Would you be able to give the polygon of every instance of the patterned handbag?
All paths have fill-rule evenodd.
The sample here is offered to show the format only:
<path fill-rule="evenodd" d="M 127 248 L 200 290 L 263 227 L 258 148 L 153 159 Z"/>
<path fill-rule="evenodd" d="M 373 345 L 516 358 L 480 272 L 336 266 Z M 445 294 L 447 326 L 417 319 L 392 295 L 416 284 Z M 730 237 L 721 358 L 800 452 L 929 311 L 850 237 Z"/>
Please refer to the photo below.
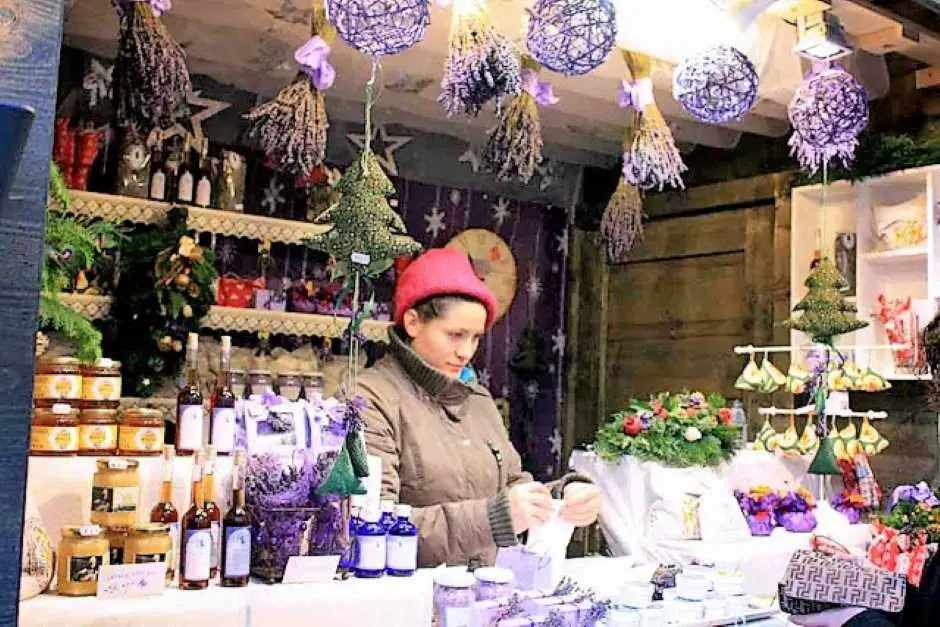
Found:
<path fill-rule="evenodd" d="M 788 614 L 799 615 L 811 614 L 841 606 L 858 607 L 893 613 L 901 612 L 904 604 L 906 591 L 905 577 L 874 568 L 863 561 L 851 557 L 827 555 L 809 550 L 799 550 L 792 555 L 779 589 L 779 598 L 781 610 Z"/>

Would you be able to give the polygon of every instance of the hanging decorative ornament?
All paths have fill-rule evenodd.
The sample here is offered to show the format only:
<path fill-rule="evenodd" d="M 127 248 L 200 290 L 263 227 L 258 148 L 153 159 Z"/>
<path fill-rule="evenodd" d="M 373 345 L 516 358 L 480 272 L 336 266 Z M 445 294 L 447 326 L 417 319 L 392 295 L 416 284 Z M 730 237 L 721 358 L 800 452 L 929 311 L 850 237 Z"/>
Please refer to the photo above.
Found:
<path fill-rule="evenodd" d="M 719 45 L 687 58 L 673 72 L 673 96 L 697 120 L 711 124 L 721 124 L 738 120 L 748 112 L 756 100 L 759 84 L 757 71 L 747 56 L 731 46 Z"/>
<path fill-rule="evenodd" d="M 503 97 L 517 95 L 522 88 L 519 63 L 511 43 L 492 23 L 484 0 L 457 0 L 453 5 L 448 57 L 441 83 L 442 91 L 438 99 L 450 116 L 463 112 L 471 116 L 477 116 L 484 105 L 494 98 L 499 102 Z"/>
<path fill-rule="evenodd" d="M 329 62 L 330 44 L 335 38 L 335 32 L 327 19 L 322 0 L 314 0 L 311 27 L 312 36 L 305 45 L 295 51 L 295 60 L 302 67 L 293 82 L 278 93 L 274 99 L 257 107 L 247 114 L 250 136 L 256 137 L 260 146 L 276 169 L 304 177 L 323 162 L 326 153 L 328 121 L 323 92 L 331 87 L 335 79 L 335 70 Z"/>
<path fill-rule="evenodd" d="M 394 55 L 414 46 L 423 39 L 430 23 L 429 0 L 327 0 L 327 15 L 341 37 L 348 45 L 372 57 Z"/>
<path fill-rule="evenodd" d="M 632 185 L 622 176 L 603 213 L 600 229 L 601 237 L 605 247 L 609 263 L 621 263 L 625 261 L 627 254 L 643 236 L 643 214 L 642 199 L 638 189 Z M 630 128 L 626 130 L 624 143 L 625 147 L 632 144 L 632 133 Z"/>
<path fill-rule="evenodd" d="M 528 55 L 522 55 L 522 89 L 520 93 L 512 97 L 508 105 L 501 110 L 495 128 L 491 131 L 482 156 L 483 164 L 487 171 L 495 172 L 500 181 L 507 182 L 515 176 L 523 185 L 528 183 L 542 159 L 543 142 L 538 107 L 552 105 L 558 102 L 549 82 L 539 81 L 538 74 L 540 67 L 537 61 Z"/>
<path fill-rule="evenodd" d="M 158 17 L 171 8 L 172 0 L 152 0 L 148 2 L 131 0 L 112 0 L 120 21 L 120 34 L 114 72 L 114 86 L 117 93 L 117 120 L 123 128 L 134 128 L 145 137 L 155 128 L 166 129 L 189 117 L 189 109 L 186 99 L 192 87 L 183 49 L 172 37 Z"/>
<path fill-rule="evenodd" d="M 838 65 L 817 64 L 804 80 L 795 93 L 788 107 L 789 118 L 794 130 L 789 142 L 791 153 L 795 155 L 801 166 L 814 172 L 821 166 L 828 165 L 833 158 L 838 158 L 845 167 L 853 160 L 858 136 L 868 123 L 869 110 L 866 89 L 851 75 Z"/>
<path fill-rule="evenodd" d="M 527 40 L 528 49 L 538 62 L 551 70 L 568 76 L 583 75 L 593 70 L 605 61 L 613 47 L 616 34 L 616 13 L 612 0 L 537 0 L 530 12 Z"/>
<path fill-rule="evenodd" d="M 643 190 L 655 188 L 661 191 L 666 184 L 679 188 L 684 188 L 681 175 L 687 168 L 681 158 L 670 129 L 655 103 L 651 76 L 652 70 L 652 59 L 646 54 L 623 50 L 622 54 L 634 80 L 622 80 L 617 96 L 618 105 L 622 108 L 631 107 L 635 112 L 631 131 L 632 141 L 623 154 L 623 172 L 626 182 Z"/>

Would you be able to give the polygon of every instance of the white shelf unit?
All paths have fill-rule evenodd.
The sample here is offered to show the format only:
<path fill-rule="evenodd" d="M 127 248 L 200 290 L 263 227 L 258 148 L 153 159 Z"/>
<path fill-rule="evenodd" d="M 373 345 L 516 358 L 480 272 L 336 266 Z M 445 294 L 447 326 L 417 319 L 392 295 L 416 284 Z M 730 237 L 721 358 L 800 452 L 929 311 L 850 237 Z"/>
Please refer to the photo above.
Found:
<path fill-rule="evenodd" d="M 837 234 L 853 233 L 856 241 L 855 252 L 856 276 L 854 297 L 849 299 L 857 305 L 859 318 L 870 322 L 868 327 L 838 338 L 838 344 L 849 350 L 854 346 L 890 344 L 884 325 L 876 319 L 879 294 L 891 299 L 911 297 L 913 310 L 919 319 L 920 330 L 933 318 L 940 295 L 940 228 L 937 224 L 940 213 L 940 164 L 896 172 L 859 182 L 836 181 L 824 191 L 821 184 L 792 189 L 791 278 L 791 309 L 806 295 L 805 283 L 816 248 L 834 260 Z M 878 237 L 878 231 L 894 220 L 919 220 L 926 233 L 926 240 L 913 246 L 888 249 Z M 871 365 L 873 369 L 891 380 L 922 380 L 930 377 L 897 370 L 893 352 L 860 350 L 853 356 L 861 366 Z M 792 345 L 811 344 L 810 338 L 798 331 L 791 331 Z M 823 213 L 824 195 L 827 209 Z M 796 359 L 802 359 L 803 355 L 792 355 Z"/>

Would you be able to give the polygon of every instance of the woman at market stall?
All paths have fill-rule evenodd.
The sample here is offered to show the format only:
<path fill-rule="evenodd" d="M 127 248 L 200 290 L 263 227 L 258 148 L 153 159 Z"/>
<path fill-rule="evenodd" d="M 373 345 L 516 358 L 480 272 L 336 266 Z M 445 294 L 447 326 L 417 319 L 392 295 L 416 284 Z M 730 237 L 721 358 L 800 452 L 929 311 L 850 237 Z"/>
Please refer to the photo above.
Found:
<path fill-rule="evenodd" d="M 419 534 L 418 561 L 421 566 L 465 563 L 476 558 L 492 564 L 497 547 L 512 546 L 524 531 L 549 519 L 555 508 L 553 497 L 560 498 L 559 517 L 580 527 L 596 520 L 600 502 L 599 490 L 586 479 L 572 474 L 546 486 L 521 469 L 521 459 L 508 437 L 501 416 L 488 390 L 477 383 L 461 381 L 484 333 L 494 323 L 497 298 L 476 275 L 467 256 L 456 249 L 432 249 L 413 261 L 398 278 L 395 294 L 394 326 L 389 332 L 389 354 L 359 377 L 359 392 L 367 399 L 366 442 L 370 453 L 382 459 L 382 497 L 411 505 Z"/>

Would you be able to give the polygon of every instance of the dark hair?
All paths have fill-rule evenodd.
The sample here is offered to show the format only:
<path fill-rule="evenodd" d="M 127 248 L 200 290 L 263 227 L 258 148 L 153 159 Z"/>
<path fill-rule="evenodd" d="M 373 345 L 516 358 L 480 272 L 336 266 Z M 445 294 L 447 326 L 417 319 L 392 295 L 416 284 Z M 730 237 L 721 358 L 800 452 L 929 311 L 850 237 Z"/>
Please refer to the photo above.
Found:
<path fill-rule="evenodd" d="M 442 294 L 430 297 L 420 301 L 411 308 L 415 310 L 422 321 L 429 321 L 444 316 L 449 308 L 455 304 L 463 302 L 485 305 L 479 299 L 463 294 Z"/>

